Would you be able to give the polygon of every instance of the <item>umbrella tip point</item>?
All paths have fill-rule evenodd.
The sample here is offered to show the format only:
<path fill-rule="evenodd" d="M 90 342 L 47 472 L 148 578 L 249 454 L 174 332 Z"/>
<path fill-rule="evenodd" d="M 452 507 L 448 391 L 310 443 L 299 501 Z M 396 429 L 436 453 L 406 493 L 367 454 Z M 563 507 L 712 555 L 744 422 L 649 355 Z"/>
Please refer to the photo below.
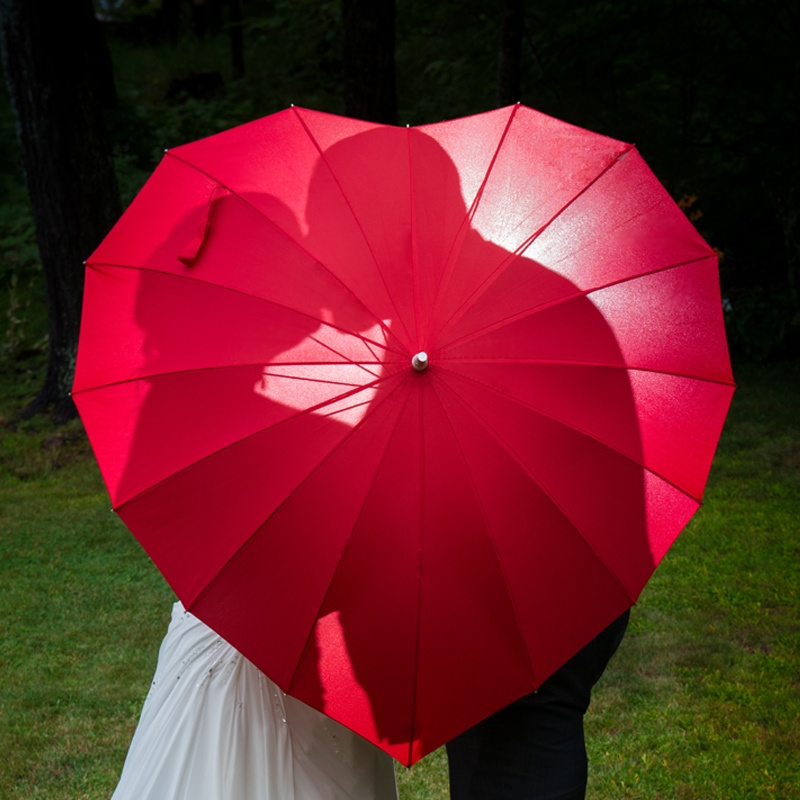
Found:
<path fill-rule="evenodd" d="M 428 354 L 422 351 L 413 356 L 412 361 L 412 366 L 415 371 L 420 372 L 424 371 L 428 367 L 429 363 Z"/>

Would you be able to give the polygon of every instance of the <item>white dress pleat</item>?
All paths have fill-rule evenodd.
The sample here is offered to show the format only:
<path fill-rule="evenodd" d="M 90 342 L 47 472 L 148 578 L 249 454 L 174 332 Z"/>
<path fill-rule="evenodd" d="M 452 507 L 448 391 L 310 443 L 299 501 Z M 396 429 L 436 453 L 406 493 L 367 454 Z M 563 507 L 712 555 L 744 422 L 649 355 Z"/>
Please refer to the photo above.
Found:
<path fill-rule="evenodd" d="M 392 759 L 360 736 L 283 692 L 259 670 L 178 602 L 174 606 L 168 632 L 162 643 L 153 683 L 146 699 L 112 800 L 396 800 L 397 793 Z"/>

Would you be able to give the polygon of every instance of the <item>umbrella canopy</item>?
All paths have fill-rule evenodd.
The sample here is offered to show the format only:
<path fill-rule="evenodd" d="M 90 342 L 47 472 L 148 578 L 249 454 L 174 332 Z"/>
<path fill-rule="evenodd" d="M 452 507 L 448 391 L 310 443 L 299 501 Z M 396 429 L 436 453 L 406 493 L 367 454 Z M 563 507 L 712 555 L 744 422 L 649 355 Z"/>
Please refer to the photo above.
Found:
<path fill-rule="evenodd" d="M 698 507 L 733 390 L 723 324 L 716 257 L 632 147 L 519 106 L 418 128 L 395 128 L 294 108 L 169 151 L 123 217 L 87 262 L 85 304 L 73 394 L 118 514 L 139 540 L 185 605 L 294 696 L 320 709 L 409 765 L 490 713 L 533 689 L 636 600 L 659 561 Z"/>

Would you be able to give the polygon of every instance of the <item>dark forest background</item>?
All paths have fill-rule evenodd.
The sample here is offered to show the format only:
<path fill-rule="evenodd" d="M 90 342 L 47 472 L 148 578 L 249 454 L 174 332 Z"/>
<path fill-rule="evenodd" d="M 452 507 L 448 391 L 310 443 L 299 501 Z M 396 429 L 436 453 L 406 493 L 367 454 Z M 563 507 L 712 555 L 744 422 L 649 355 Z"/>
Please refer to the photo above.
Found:
<path fill-rule="evenodd" d="M 438 0 L 97 0 L 0 0 L 0 27 L 6 83 L 0 95 L 0 356 L 25 370 L 40 369 L 42 386 L 26 413 L 51 409 L 66 419 L 72 412 L 66 393 L 74 361 L 83 262 L 168 148 L 293 105 L 384 122 L 417 125 L 479 112 L 516 101 L 591 130 L 633 143 L 718 254 L 732 356 L 741 361 L 795 358 L 800 350 L 800 8 L 799 0 L 648 0 L 640 2 L 617 0 Z"/>

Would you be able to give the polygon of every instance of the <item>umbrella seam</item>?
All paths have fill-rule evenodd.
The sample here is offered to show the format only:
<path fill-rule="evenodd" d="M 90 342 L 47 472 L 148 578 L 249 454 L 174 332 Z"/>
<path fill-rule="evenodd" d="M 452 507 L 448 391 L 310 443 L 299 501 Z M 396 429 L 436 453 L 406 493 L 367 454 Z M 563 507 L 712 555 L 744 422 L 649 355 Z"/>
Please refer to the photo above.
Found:
<path fill-rule="evenodd" d="M 621 579 L 584 535 L 580 527 L 573 521 L 571 517 L 556 500 L 540 478 L 533 474 L 511 445 L 475 410 L 455 391 L 451 390 L 453 396 L 490 434 L 493 438 L 513 459 L 528 477 L 532 480 L 577 533 L 580 539 L 604 567 L 617 585 L 621 588 L 624 593 L 633 604 L 637 600 Z"/>
<path fill-rule="evenodd" d="M 208 372 L 267 366 L 260 362 L 217 365 L 147 374 L 124 380 L 118 380 L 74 390 L 69 394 L 73 396 L 86 395 L 113 387 L 136 383 L 142 381 L 159 380 L 165 378 Z M 273 377 L 344 386 L 351 386 L 358 389 L 371 388 L 376 383 L 361 384 L 345 381 L 326 380 L 301 376 L 285 375 L 278 373 L 265 372 L 264 374 Z M 363 363 L 372 364 L 373 362 L 319 362 L 284 362 L 268 365 L 274 367 L 319 366 L 351 366 L 363 368 Z M 395 362 L 374 362 L 377 364 L 397 363 Z M 375 375 L 372 371 L 364 369 L 368 374 Z M 380 379 L 388 376 L 375 376 Z"/>
<path fill-rule="evenodd" d="M 164 156 L 170 156 L 181 163 L 212 181 L 217 185 L 227 190 L 235 197 L 266 221 L 322 268 L 350 294 L 359 305 L 365 309 L 388 334 L 392 333 L 381 318 L 364 304 L 350 287 L 325 264 L 315 256 L 299 241 L 292 236 L 281 226 L 260 209 L 251 203 L 237 191 L 210 173 L 189 161 L 181 156 L 175 154 L 173 150 L 167 150 Z"/>
<path fill-rule="evenodd" d="M 398 413 L 391 433 L 388 437 L 374 474 L 363 496 L 365 500 L 371 493 L 380 470 L 399 426 L 403 411 L 410 400 L 411 392 L 409 392 L 404 402 L 403 407 Z M 326 461 L 365 423 L 366 417 L 339 442 L 295 488 L 271 514 L 275 514 Z M 342 548 L 336 564 L 330 573 L 330 581 L 313 618 L 318 620 L 328 598 L 336 575 L 352 542 L 351 534 Z M 247 539 L 215 574 L 215 579 L 231 564 L 246 547 L 249 541 L 261 530 L 268 520 L 265 520 Z M 413 729 L 417 689 L 415 672 L 412 694 L 412 732 L 409 744 L 409 764 L 413 743 Z M 286 685 L 286 693 L 291 694 L 297 675 L 299 659 Z M 314 628 L 311 628 L 301 651 L 301 659 L 314 633 Z M 199 601 L 209 588 L 209 583 L 196 597 L 195 602 Z M 354 530 L 363 511 L 363 502 L 353 525 Z M 414 659 L 416 664 L 419 649 L 418 640 Z M 388 401 L 388 396 L 377 407 Z M 417 613 L 420 613 L 418 601 Z"/>
<path fill-rule="evenodd" d="M 372 399 L 368 399 L 370 400 L 365 400 L 340 409 L 330 410 L 326 411 L 322 416 L 330 416 L 337 413 L 341 413 L 345 411 L 349 411 L 363 406 L 368 406 L 372 403 Z"/>
<path fill-rule="evenodd" d="M 292 491 L 272 513 L 274 513 L 291 498 L 308 479 L 358 430 L 366 422 L 367 416 L 357 424 L 321 461 Z M 373 490 L 377 476 L 381 469 L 392 441 L 399 425 L 402 414 L 412 393 L 408 392 L 403 408 L 398 414 L 391 433 L 380 457 L 374 474 L 363 496 L 367 498 Z M 330 574 L 331 578 L 315 615 L 315 620 L 319 619 L 328 597 L 336 574 L 340 568 L 346 552 L 352 541 L 352 534 L 349 534 L 335 565 Z M 287 693 L 291 692 L 297 673 L 298 664 L 293 671 L 287 686 Z M 354 529 L 363 512 L 363 501 L 353 524 Z M 307 637 L 303 650 L 304 651 L 313 634 L 313 628 Z M 268 520 L 265 520 L 262 524 L 248 539 L 248 540 L 259 531 Z M 378 408 L 389 400 L 388 396 L 378 404 Z M 240 550 L 244 548 L 248 542 L 244 542 Z"/>
<path fill-rule="evenodd" d="M 410 724 L 412 733 L 409 737 L 408 754 L 408 763 L 412 762 L 413 734 L 416 724 L 419 683 L 418 679 L 421 653 L 421 640 L 424 558 L 423 544 L 425 536 L 424 524 L 425 490 L 425 426 L 421 425 L 419 429 L 419 458 L 420 486 L 418 512 L 417 559 L 417 597 L 414 654 L 414 664 L 412 690 L 411 719 Z M 419 391 L 418 396 L 418 402 L 420 419 L 424 419 L 424 391 Z"/>
<path fill-rule="evenodd" d="M 439 361 L 438 364 L 443 368 L 447 363 L 458 364 L 504 363 L 595 367 L 667 375 L 706 383 L 735 388 L 736 384 L 731 380 L 719 379 L 668 370 L 634 365 L 584 361 L 574 361 L 547 359 L 504 358 L 500 356 L 488 358 L 458 357 L 450 357 Z"/>
<path fill-rule="evenodd" d="M 118 264 L 105 261 L 87 262 L 87 268 L 106 267 L 140 272 L 183 280 L 192 281 L 198 284 L 219 290 L 226 291 L 295 313 L 314 321 L 327 328 L 338 331 L 364 342 L 394 353 L 405 356 L 405 350 L 389 346 L 366 337 L 362 334 L 334 324 L 318 316 L 252 293 L 187 274 L 174 273 L 148 267 L 124 264 Z M 391 335 L 391 329 L 381 323 L 381 329 Z M 334 352 L 336 351 L 325 345 Z"/>
<path fill-rule="evenodd" d="M 362 384 L 345 381 L 330 380 L 300 375 L 287 374 L 283 374 L 279 372 L 271 372 L 265 370 L 263 374 L 272 377 L 297 381 L 303 381 L 311 383 L 318 383 L 335 386 L 336 385 L 357 387 L 360 388 Z M 298 362 L 289 364 L 276 364 L 270 365 L 275 368 L 286 366 L 292 367 L 299 366 L 322 366 L 341 365 L 336 362 L 328 364 L 317 362 L 312 362 L 305 364 Z"/>
<path fill-rule="evenodd" d="M 610 451 L 631 462 L 677 490 L 682 494 L 698 504 L 702 502 L 702 497 L 699 498 L 643 462 L 643 460 L 621 450 L 594 434 L 532 404 L 515 397 L 480 380 L 458 373 L 453 373 L 462 379 L 480 386 L 490 392 L 505 398 L 519 407 L 525 408 L 568 429 L 588 438 Z M 703 380 L 680 376 L 675 376 L 693 380 Z M 439 365 L 443 371 L 446 367 Z"/>
<path fill-rule="evenodd" d="M 421 327 L 420 286 L 419 262 L 416 209 L 414 193 L 414 172 L 412 166 L 411 132 L 409 127 L 406 127 L 406 149 L 408 161 L 409 189 L 409 206 L 411 265 L 412 276 L 415 344 L 415 352 L 423 346 L 423 340 L 420 333 Z"/>
<path fill-rule="evenodd" d="M 308 408 L 298 410 L 274 423 L 251 432 L 233 442 L 228 443 L 154 483 L 114 506 L 116 512 L 132 502 L 153 491 L 168 480 L 217 455 L 241 444 L 251 438 L 307 414 L 312 414 L 333 404 L 354 396 L 361 391 L 374 388 L 381 383 L 397 377 L 403 373 L 394 373 L 393 375 L 383 376 L 379 379 L 348 392 L 343 393 L 332 399 Z M 352 430 L 357 429 L 365 420 L 361 420 Z"/>
<path fill-rule="evenodd" d="M 406 335 L 406 342 L 411 340 L 409 332 L 386 282 L 386 278 L 360 220 L 357 215 L 337 175 L 333 170 L 323 150 L 299 112 L 298 107 L 292 106 L 292 110 L 309 139 L 319 154 L 320 159 L 335 182 L 344 201 L 350 211 L 352 217 L 361 233 L 364 242 L 372 257 L 377 272 L 380 277 L 388 299 L 396 314 L 394 319 L 399 323 Z M 386 324 L 372 312 L 381 325 Z"/>
<path fill-rule="evenodd" d="M 344 436 L 329 452 L 324 455 L 310 472 L 289 493 L 273 510 L 246 538 L 215 572 L 213 576 L 195 596 L 190 605 L 193 609 L 201 602 L 219 576 L 242 554 L 253 537 L 257 535 L 274 515 L 278 512 L 321 467 L 333 454 L 337 452 L 366 421 L 366 416 Z M 340 565 L 350 539 L 349 537 L 344 547 L 331 574 L 334 576 Z M 294 669 L 287 685 L 286 693 L 290 694 L 299 664 Z M 328 595 L 329 589 L 325 594 L 314 619 L 319 619 L 319 614 Z M 301 657 L 313 633 L 312 629 L 306 639 L 301 652 Z M 388 401 L 388 397 L 379 403 L 378 407 Z M 367 495 L 374 484 L 371 483 Z M 400 423 L 398 418 L 396 425 Z"/>
<path fill-rule="evenodd" d="M 411 392 L 409 392 L 401 409 L 398 413 L 391 434 L 387 437 L 387 441 L 367 490 L 363 495 L 364 499 L 368 498 L 372 491 L 389 449 L 398 429 L 403 412 L 411 397 Z M 335 567 L 331 572 L 331 578 L 315 615 L 315 620 L 319 619 L 328 597 L 336 575 L 340 568 L 346 553 L 352 541 L 352 532 L 341 551 Z M 411 731 L 409 738 L 408 763 L 410 763 L 413 744 L 413 727 L 416 716 L 417 675 L 415 671 L 412 693 Z M 299 666 L 299 661 L 293 670 L 287 686 L 287 693 L 291 693 Z M 362 502 L 361 507 L 353 525 L 351 531 L 356 527 L 363 511 L 364 503 Z M 315 631 L 312 627 L 303 648 L 303 653 Z M 415 660 L 416 665 L 419 649 L 419 642 L 417 638 Z M 419 617 L 419 594 L 417 613 Z M 346 439 L 355 432 L 355 427 Z M 336 449 L 344 444 L 344 439 Z M 417 625 L 417 637 L 420 635 Z M 326 458 L 331 456 L 334 449 Z M 388 396 L 383 402 L 388 401 Z M 317 468 L 321 467 L 322 461 Z"/>
<path fill-rule="evenodd" d="M 449 327 L 460 319 L 495 282 L 498 277 L 503 274 L 504 269 L 514 258 L 518 257 L 527 250 L 530 246 L 563 212 L 573 204 L 608 172 L 625 158 L 630 152 L 635 151 L 635 145 L 628 144 L 623 151 L 617 154 L 592 180 L 587 183 L 532 234 L 504 259 L 473 291 L 442 325 L 439 330 L 441 334 Z"/>
<path fill-rule="evenodd" d="M 525 319 L 552 308 L 622 284 L 650 276 L 698 263 L 711 258 L 716 258 L 716 254 L 711 252 L 704 255 L 671 264 L 648 271 L 629 276 L 598 286 L 578 291 L 563 297 L 559 297 L 530 309 L 509 316 L 502 320 L 496 321 L 479 330 L 471 332 L 440 347 L 440 351 L 445 351 L 449 348 L 462 345 L 490 332 L 494 331 L 520 320 Z M 517 253 L 511 255 L 517 258 Z M 504 260 L 505 264 L 509 259 Z"/>
<path fill-rule="evenodd" d="M 486 530 L 488 531 L 497 567 L 503 577 L 505 592 L 517 623 L 515 628 L 519 636 L 520 645 L 526 659 L 533 686 L 536 686 L 536 670 L 534 669 L 532 656 L 527 643 L 521 633 L 522 628 L 520 615 L 496 546 L 495 539 L 484 504 L 481 498 L 477 483 L 469 466 L 469 462 L 461 445 L 460 439 L 454 430 L 449 416 L 446 412 L 436 389 L 437 384 L 447 387 L 445 382 L 439 380 L 434 382 L 433 388 L 443 412 L 443 415 L 455 442 L 463 464 L 472 486 L 472 497 L 479 505 Z"/>
<path fill-rule="evenodd" d="M 454 270 L 456 258 L 455 252 L 457 244 L 462 243 L 471 228 L 471 221 L 474 217 L 481 200 L 486 186 L 498 158 L 502 145 L 505 140 L 512 123 L 515 118 L 520 104 L 518 103 L 511 107 L 511 112 L 500 137 L 491 160 L 487 168 L 477 192 L 466 212 L 451 244 L 442 274 L 437 285 L 435 294 L 430 305 L 430 318 L 434 320 L 435 317 L 443 287 L 450 278 Z M 441 325 L 437 328 L 439 335 L 445 326 Z"/>

